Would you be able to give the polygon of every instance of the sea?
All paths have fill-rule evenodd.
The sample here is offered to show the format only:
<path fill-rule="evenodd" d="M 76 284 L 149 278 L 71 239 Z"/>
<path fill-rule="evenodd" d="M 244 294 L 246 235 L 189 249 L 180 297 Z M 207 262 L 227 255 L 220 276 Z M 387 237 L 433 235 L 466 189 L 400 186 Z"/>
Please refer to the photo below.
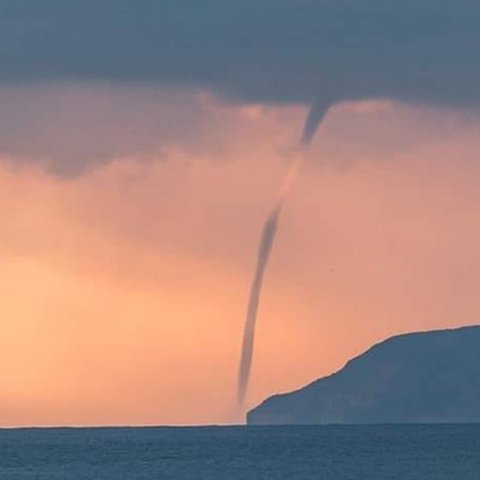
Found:
<path fill-rule="evenodd" d="M 480 480 L 480 425 L 379 425 L 375 426 L 313 426 L 164 428 L 28 429 L 0 430 L 0 480 L 65 480 L 176 479 L 249 480 L 261 479 L 386 480 Z"/>

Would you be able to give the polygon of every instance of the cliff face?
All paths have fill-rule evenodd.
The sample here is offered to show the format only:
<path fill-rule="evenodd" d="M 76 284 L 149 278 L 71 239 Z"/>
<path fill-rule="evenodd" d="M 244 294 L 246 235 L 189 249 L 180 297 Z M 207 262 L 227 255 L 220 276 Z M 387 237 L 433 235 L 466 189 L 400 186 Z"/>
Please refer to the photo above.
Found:
<path fill-rule="evenodd" d="M 321 379 L 295 392 L 271 397 L 247 414 L 247 424 L 357 424 L 380 423 L 445 423 L 480 422 L 480 326 L 460 328 L 460 329 L 408 334 L 394 337 L 374 346 L 362 355 L 348 362 L 344 368 L 335 374 Z"/>

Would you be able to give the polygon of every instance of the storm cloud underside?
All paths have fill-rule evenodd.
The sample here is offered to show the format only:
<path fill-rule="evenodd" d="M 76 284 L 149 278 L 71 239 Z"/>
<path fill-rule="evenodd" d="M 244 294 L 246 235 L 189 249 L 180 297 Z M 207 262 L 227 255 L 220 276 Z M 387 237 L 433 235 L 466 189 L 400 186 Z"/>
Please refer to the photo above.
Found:
<path fill-rule="evenodd" d="M 310 103 L 314 97 L 328 98 L 331 102 L 380 96 L 404 100 L 445 104 L 463 104 L 480 101 L 478 85 L 480 70 L 477 54 L 480 44 L 477 21 L 480 11 L 480 4 L 473 0 L 406 0 L 402 2 L 391 0 L 248 0 L 207 0 L 201 3 L 182 0 L 139 0 L 133 9 L 129 0 L 79 0 L 66 2 L 62 0 L 0 0 L 0 83 L 91 81 L 156 83 L 168 85 L 193 85 L 227 95 L 239 101 L 294 102 Z"/>
<path fill-rule="evenodd" d="M 475 106 L 480 103 L 480 63 L 477 58 L 480 42 L 477 20 L 480 14 L 480 4 L 473 0 L 406 0 L 402 2 L 391 0 L 247 0 L 207 0 L 203 2 L 180 0 L 138 0 L 134 9 L 128 0 L 42 0 L 0 0 L 0 89 L 15 85 L 32 86 L 42 84 L 93 84 L 183 88 L 209 91 L 230 101 L 310 105 L 314 102 L 329 106 L 344 100 L 386 98 L 415 103 L 456 107 Z M 9 147 L 11 126 L 5 119 L 0 126 L 0 145 L 2 153 L 15 154 Z M 16 124 L 16 131 L 22 131 L 22 124 Z M 12 105 L 4 112 L 7 119 Z"/>

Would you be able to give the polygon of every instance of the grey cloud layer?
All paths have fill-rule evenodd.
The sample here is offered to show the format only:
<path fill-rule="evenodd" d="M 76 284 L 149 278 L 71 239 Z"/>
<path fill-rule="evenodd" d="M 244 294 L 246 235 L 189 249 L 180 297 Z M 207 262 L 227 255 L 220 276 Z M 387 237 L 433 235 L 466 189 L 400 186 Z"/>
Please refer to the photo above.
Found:
<path fill-rule="evenodd" d="M 208 119 L 197 106 L 182 105 L 192 96 L 172 101 L 161 91 L 205 89 L 234 101 L 244 102 L 299 103 L 315 105 L 303 131 L 303 141 L 308 142 L 313 136 L 318 120 L 331 105 L 340 101 L 382 97 L 449 107 L 477 106 L 480 102 L 480 30 L 478 26 L 480 4 L 478 0 L 83 0 L 0 0 L 0 153 L 17 159 L 46 161 L 58 173 L 71 175 L 116 156 L 157 153 L 170 141 L 191 142 L 200 135 Z"/>
<path fill-rule="evenodd" d="M 0 154 L 14 159 L 16 163 L 27 162 L 38 162 L 54 173 L 64 176 L 76 176 L 86 169 L 115 158 L 130 157 L 146 158 L 162 156 L 163 150 L 175 145 L 181 145 L 188 152 L 206 152 L 215 132 L 222 131 L 224 123 L 196 96 L 189 93 L 148 87 L 132 88 L 128 86 L 80 85 L 55 85 L 11 87 L 0 86 Z"/>
<path fill-rule="evenodd" d="M 339 100 L 381 96 L 419 102 L 460 105 L 480 102 L 478 51 L 480 47 L 478 23 L 480 2 L 475 0 L 129 0 L 0 0 L 0 83 L 52 81 L 72 81 L 144 82 L 171 85 L 187 84 L 207 88 L 235 99 L 278 102 L 310 102 L 313 97 L 321 97 L 322 102 L 333 103 Z"/>

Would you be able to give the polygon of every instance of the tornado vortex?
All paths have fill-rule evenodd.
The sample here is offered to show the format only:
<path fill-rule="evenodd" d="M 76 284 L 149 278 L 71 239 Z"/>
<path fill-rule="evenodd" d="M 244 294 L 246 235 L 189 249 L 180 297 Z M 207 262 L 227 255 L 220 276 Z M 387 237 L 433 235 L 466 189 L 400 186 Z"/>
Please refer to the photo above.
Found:
<path fill-rule="evenodd" d="M 241 356 L 238 377 L 237 400 L 239 409 L 243 409 L 249 385 L 253 357 L 257 314 L 264 277 L 275 238 L 282 209 L 290 188 L 298 173 L 303 159 L 302 155 L 296 155 L 286 176 L 277 201 L 270 211 L 264 224 L 258 249 L 256 266 L 250 292 L 247 310 L 247 315 L 244 330 Z M 320 102 L 315 102 L 311 108 L 301 136 L 300 147 L 305 150 L 310 144 L 316 132 L 328 109 L 328 105 Z"/>

